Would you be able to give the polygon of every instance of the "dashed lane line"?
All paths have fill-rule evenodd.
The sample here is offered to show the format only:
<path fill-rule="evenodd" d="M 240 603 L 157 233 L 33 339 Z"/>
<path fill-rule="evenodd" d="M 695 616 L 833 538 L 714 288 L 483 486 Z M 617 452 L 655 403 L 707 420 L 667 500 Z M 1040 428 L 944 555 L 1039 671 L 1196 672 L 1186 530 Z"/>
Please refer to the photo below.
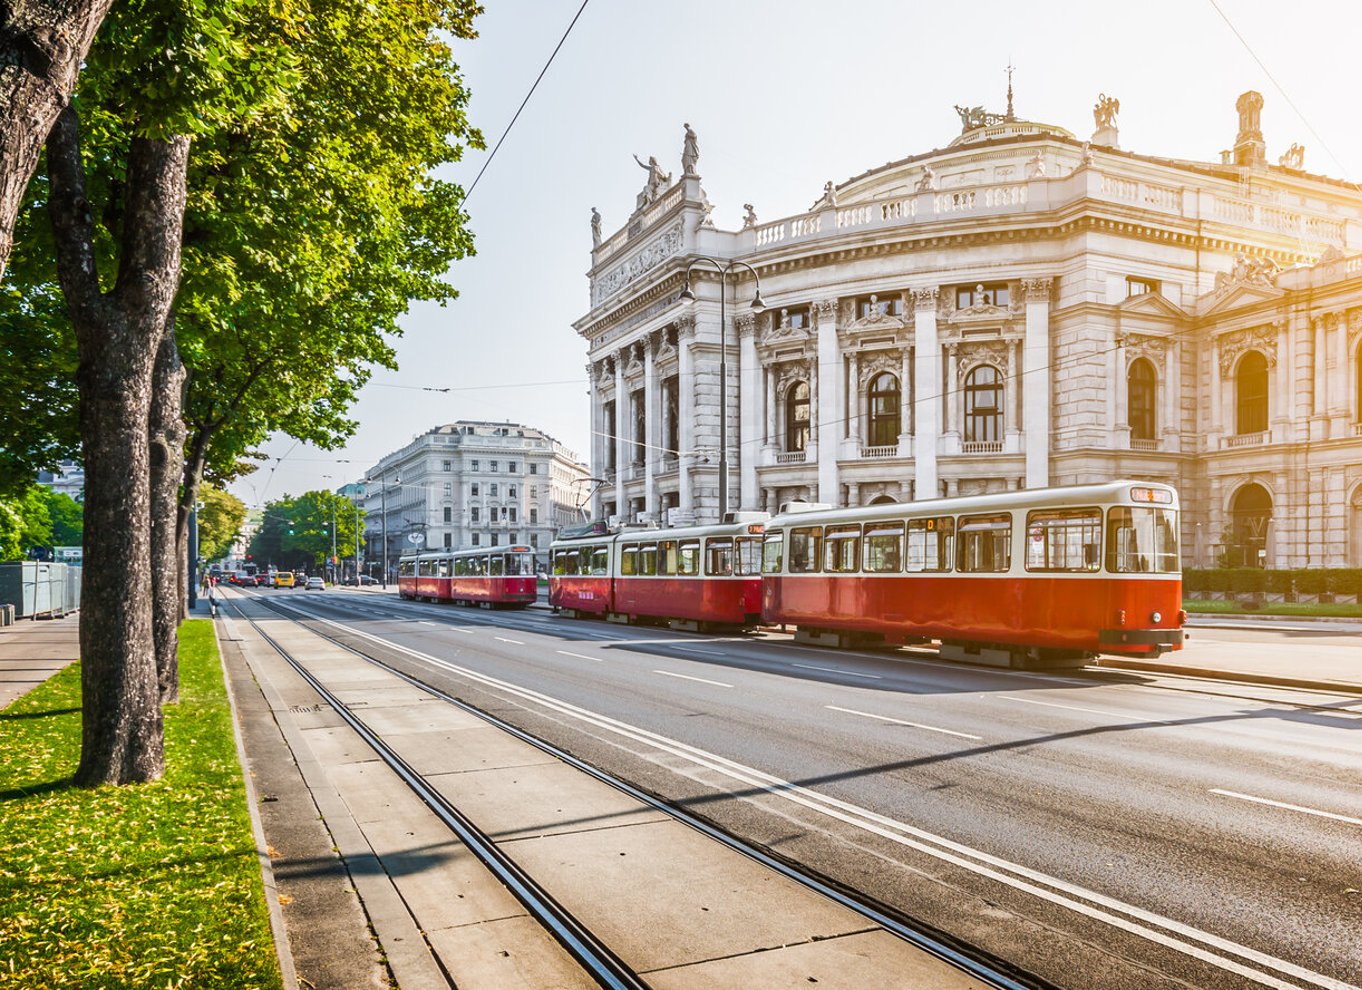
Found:
<path fill-rule="evenodd" d="M 982 740 L 981 736 L 969 734 L 928 725 L 835 706 L 827 704 L 826 709 L 859 716 L 897 725 L 908 726 L 920 729 L 978 741 Z"/>
<path fill-rule="evenodd" d="M 732 688 L 734 685 L 703 678 L 661 670 L 654 670 L 653 673 L 666 676 L 698 682 L 725 688 Z"/>
<path fill-rule="evenodd" d="M 1227 790 L 1212 788 L 1211 793 L 1246 801 L 1339 821 L 1349 824 L 1362 826 L 1362 819 L 1274 800 Z"/>

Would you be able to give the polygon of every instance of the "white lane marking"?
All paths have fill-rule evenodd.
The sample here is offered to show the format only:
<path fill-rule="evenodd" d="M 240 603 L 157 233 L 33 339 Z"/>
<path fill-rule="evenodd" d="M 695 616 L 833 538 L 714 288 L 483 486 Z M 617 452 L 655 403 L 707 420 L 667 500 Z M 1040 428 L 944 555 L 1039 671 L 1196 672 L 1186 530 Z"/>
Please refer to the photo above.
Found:
<path fill-rule="evenodd" d="M 1132 715 L 1050 702 L 1007 696 L 998 695 L 998 699 L 1043 706 L 1058 708 L 1138 721 L 1154 721 L 1154 720 Z"/>
<path fill-rule="evenodd" d="M 1133 934 L 1277 990 L 1299 990 L 1299 986 L 1201 946 L 1205 945 L 1267 969 L 1328 990 L 1357 990 L 1361 988 L 1122 901 L 945 838 L 850 803 L 820 793 L 690 745 L 449 662 L 333 620 L 319 618 L 321 622 L 476 682 L 483 683 L 637 742 L 692 761 L 740 783 L 804 807 Z"/>
<path fill-rule="evenodd" d="M 681 645 L 672 645 L 667 648 L 718 656 L 726 656 L 727 654 L 723 651 L 707 649 L 700 647 Z"/>
<path fill-rule="evenodd" d="M 473 635 L 477 632 L 476 628 L 473 629 L 457 627 L 449 627 L 450 630 L 456 632 Z"/>
<path fill-rule="evenodd" d="M 791 665 L 798 668 L 814 670 L 870 679 L 883 679 L 881 675 L 868 674 L 842 669 L 796 663 Z"/>
<path fill-rule="evenodd" d="M 516 645 L 524 645 L 525 642 L 498 636 L 494 636 L 493 638 L 499 641 Z"/>
<path fill-rule="evenodd" d="M 601 658 L 597 658 L 567 651 L 558 650 L 557 653 L 571 657 L 598 662 L 604 662 Z"/>
<path fill-rule="evenodd" d="M 826 705 L 827 709 L 881 721 L 888 723 L 913 727 L 929 731 L 941 733 L 973 740 L 981 740 L 982 737 L 956 731 L 864 712 L 831 705 Z"/>
<path fill-rule="evenodd" d="M 432 621 L 424 620 L 419 620 L 419 624 L 430 626 L 436 626 L 439 624 Z"/>
<path fill-rule="evenodd" d="M 1355 818 L 1343 815 L 1255 796 L 1227 790 L 1212 788 L 1210 793 L 1312 815 L 1335 820 L 1354 825 L 1362 826 L 1362 819 Z"/>
<path fill-rule="evenodd" d="M 712 685 L 732 689 L 733 685 L 703 678 L 660 670 L 654 670 L 653 673 Z"/>

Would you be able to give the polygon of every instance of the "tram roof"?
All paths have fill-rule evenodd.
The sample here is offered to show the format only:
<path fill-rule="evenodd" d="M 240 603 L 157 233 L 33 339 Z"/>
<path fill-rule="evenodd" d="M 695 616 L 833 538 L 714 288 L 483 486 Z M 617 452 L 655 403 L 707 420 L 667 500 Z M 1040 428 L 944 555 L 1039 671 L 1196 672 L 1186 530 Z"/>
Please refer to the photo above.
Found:
<path fill-rule="evenodd" d="M 752 513 L 751 516 L 764 516 L 730 523 L 669 528 L 627 528 L 602 534 L 554 540 L 551 547 L 598 545 L 621 541 L 651 541 L 711 537 L 730 537 L 760 535 L 769 521 L 764 514 Z"/>
<path fill-rule="evenodd" d="M 516 544 L 491 547 L 471 547 L 442 549 L 405 555 L 400 559 L 408 560 L 435 559 L 456 556 L 475 556 L 501 553 L 524 552 L 535 552 L 535 548 L 527 544 Z"/>
<path fill-rule="evenodd" d="M 810 509 L 778 514 L 766 524 L 767 528 L 812 526 L 831 523 L 877 521 L 936 515 L 954 515 L 1017 509 L 1026 510 L 1044 507 L 1073 508 L 1096 505 L 1107 506 L 1114 505 L 1151 506 L 1176 510 L 1180 507 L 1177 490 L 1167 484 L 1135 480 L 1119 480 L 1104 483 L 1029 489 L 980 495 L 960 496 L 866 506 Z M 1156 503 L 1138 498 L 1132 493 L 1136 488 L 1170 493 L 1171 502 Z"/>

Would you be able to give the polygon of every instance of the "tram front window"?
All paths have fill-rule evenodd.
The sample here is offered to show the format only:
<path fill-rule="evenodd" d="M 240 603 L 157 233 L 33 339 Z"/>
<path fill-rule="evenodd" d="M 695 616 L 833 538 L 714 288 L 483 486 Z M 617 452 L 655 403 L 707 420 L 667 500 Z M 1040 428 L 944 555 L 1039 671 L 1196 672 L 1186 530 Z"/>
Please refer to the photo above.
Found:
<path fill-rule="evenodd" d="M 1107 538 L 1107 570 L 1116 573 L 1162 573 L 1175 574 L 1180 572 L 1180 558 L 1178 536 L 1178 514 L 1176 510 L 1138 507 L 1115 507 L 1108 511 Z"/>
<path fill-rule="evenodd" d="M 533 553 L 513 553 L 505 555 L 505 576 L 533 576 L 535 572 Z"/>

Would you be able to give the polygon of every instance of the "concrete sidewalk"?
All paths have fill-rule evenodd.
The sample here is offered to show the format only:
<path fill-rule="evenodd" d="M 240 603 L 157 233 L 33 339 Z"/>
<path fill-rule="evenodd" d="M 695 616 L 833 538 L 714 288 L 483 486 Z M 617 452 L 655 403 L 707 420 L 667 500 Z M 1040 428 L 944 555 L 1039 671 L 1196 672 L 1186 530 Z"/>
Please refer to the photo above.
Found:
<path fill-rule="evenodd" d="M 4 708 L 78 658 L 79 650 L 79 613 L 72 613 L 60 619 L 22 619 L 12 625 L 0 627 L 0 710 Z"/>

